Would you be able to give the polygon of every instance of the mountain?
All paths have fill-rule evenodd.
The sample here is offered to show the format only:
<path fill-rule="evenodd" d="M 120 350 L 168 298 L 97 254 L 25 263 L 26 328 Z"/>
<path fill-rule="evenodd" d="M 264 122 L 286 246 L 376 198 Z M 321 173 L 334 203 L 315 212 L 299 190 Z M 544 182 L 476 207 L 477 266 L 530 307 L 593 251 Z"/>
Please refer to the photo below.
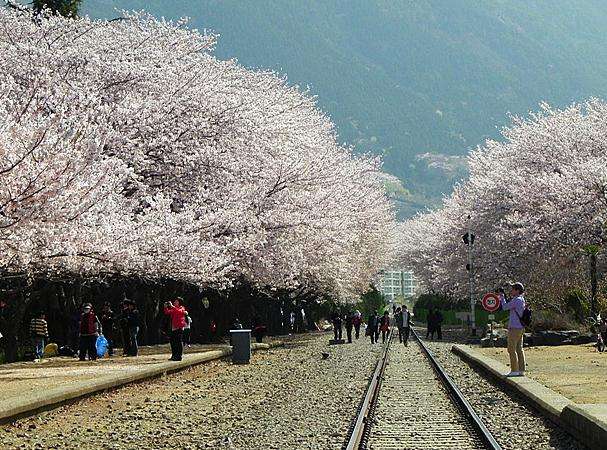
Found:
<path fill-rule="evenodd" d="M 520 115 L 536 109 L 542 100 L 559 107 L 592 96 L 604 97 L 607 85 L 607 3 L 603 0 L 543 0 L 532 2 L 524 0 L 253 0 L 84 0 L 81 12 L 94 17 L 112 18 L 120 14 L 115 9 L 142 10 L 168 18 L 191 17 L 191 27 L 211 30 L 221 34 L 216 54 L 221 58 L 236 58 L 247 67 L 269 68 L 287 75 L 291 83 L 309 87 L 318 98 L 319 104 L 336 122 L 341 141 L 354 145 L 358 151 L 383 154 L 386 171 L 400 178 L 410 193 L 401 209 L 401 216 L 407 216 L 422 208 L 435 205 L 457 180 L 466 175 L 464 154 L 487 139 L 499 137 L 498 129 L 509 121 L 509 113 Z"/>

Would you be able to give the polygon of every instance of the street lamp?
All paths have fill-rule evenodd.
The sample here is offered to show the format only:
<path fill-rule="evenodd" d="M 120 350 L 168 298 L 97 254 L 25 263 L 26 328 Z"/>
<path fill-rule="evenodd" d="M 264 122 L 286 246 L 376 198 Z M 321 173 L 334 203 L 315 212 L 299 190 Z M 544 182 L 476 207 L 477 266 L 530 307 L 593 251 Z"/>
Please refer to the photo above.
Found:
<path fill-rule="evenodd" d="M 475 239 L 475 235 L 471 231 L 471 217 L 469 214 L 468 219 L 468 230 L 462 237 L 463 242 L 467 245 L 468 249 L 468 263 L 466 264 L 466 268 L 468 272 L 469 282 L 469 294 L 471 318 L 471 335 L 476 337 L 475 309 L 474 289 L 472 252 L 473 244 Z"/>

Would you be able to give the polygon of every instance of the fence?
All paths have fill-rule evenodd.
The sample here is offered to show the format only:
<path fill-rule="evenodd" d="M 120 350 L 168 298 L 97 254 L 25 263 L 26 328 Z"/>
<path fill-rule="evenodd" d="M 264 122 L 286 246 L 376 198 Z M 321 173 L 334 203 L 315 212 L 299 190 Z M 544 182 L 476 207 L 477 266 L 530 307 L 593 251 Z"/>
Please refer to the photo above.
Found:
<path fill-rule="evenodd" d="M 470 310 L 464 310 L 456 311 L 454 310 L 440 310 L 443 317 L 442 325 L 461 326 L 467 326 L 469 322 Z M 489 321 L 489 313 L 480 307 L 476 307 L 475 312 L 476 327 L 480 328 L 488 325 Z M 414 308 L 414 322 L 418 323 L 427 322 L 428 310 L 424 308 Z M 500 323 L 505 322 L 508 318 L 508 311 L 497 311 L 499 312 L 493 313 L 495 322 Z"/>

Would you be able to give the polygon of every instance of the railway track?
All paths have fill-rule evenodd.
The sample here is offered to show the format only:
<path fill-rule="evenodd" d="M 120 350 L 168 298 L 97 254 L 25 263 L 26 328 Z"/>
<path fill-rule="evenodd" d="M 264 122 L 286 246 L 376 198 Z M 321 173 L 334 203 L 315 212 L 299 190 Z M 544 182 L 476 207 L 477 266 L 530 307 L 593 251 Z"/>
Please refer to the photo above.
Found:
<path fill-rule="evenodd" d="M 456 386 L 435 359 L 416 333 L 413 331 L 408 347 L 392 340 L 392 333 L 378 362 L 356 418 L 351 427 L 351 433 L 344 449 L 348 450 L 375 449 L 481 449 L 502 450 L 498 444 Z"/>

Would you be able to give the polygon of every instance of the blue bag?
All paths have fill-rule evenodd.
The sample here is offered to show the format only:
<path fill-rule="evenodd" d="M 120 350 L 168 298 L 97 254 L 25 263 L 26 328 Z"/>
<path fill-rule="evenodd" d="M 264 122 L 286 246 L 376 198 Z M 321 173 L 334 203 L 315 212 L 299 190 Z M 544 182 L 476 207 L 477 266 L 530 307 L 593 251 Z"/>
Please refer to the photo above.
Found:
<path fill-rule="evenodd" d="M 101 358 L 105 355 L 108 349 L 108 342 L 106 338 L 102 335 L 101 335 L 97 338 L 96 343 L 96 347 L 97 355 L 100 359 Z"/>

